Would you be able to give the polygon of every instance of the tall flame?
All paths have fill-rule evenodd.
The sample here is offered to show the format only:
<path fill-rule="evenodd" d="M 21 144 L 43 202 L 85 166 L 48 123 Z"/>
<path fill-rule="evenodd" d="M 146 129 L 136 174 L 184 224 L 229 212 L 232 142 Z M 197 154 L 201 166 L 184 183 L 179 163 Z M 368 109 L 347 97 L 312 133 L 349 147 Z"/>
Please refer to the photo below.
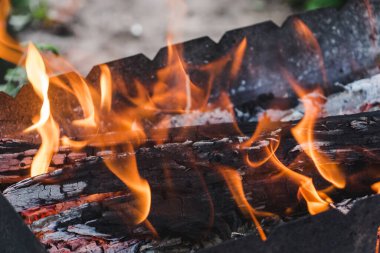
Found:
<path fill-rule="evenodd" d="M 7 30 L 7 20 L 11 10 L 10 0 L 0 0 L 0 58 L 1 58 L 9 62 L 16 64 L 20 63 L 23 54 L 23 50 L 22 48 L 17 41 L 15 41 L 12 37 L 8 35 Z"/>
<path fill-rule="evenodd" d="M 111 112 L 112 94 L 112 80 L 111 73 L 108 67 L 109 66 L 102 64 L 104 65 L 100 65 L 101 73 L 100 79 L 101 93 L 101 108 L 107 112 Z"/>
<path fill-rule="evenodd" d="M 26 60 L 26 69 L 28 78 L 33 87 L 34 90 L 38 96 L 42 99 L 43 103 L 40 111 L 39 120 L 34 123 L 35 124 L 24 131 L 29 132 L 35 130 L 40 134 L 42 143 L 33 161 L 31 168 L 31 176 L 35 176 L 47 172 L 52 158 L 54 154 L 59 148 L 59 140 L 60 132 L 58 124 L 54 120 L 51 114 L 50 102 L 48 94 L 49 86 L 49 78 L 46 73 L 45 65 L 41 55 L 33 44 L 29 44 L 28 48 L 28 52 Z"/>
<path fill-rule="evenodd" d="M 344 188 L 346 183 L 345 176 L 337 164 L 332 161 L 325 155 L 317 149 L 319 148 L 315 146 L 316 142 L 314 136 L 314 126 L 318 117 L 322 110 L 323 102 L 323 94 L 321 90 L 317 89 L 309 93 L 301 88 L 290 74 L 283 72 L 295 91 L 302 101 L 305 109 L 305 113 L 303 119 L 294 127 L 291 130 L 294 137 L 301 146 L 305 152 L 313 161 L 320 174 L 328 181 L 338 188 Z"/>
<path fill-rule="evenodd" d="M 267 238 L 262 228 L 255 215 L 255 211 L 249 203 L 246 198 L 244 192 L 240 174 L 235 170 L 225 167 L 220 167 L 220 172 L 224 178 L 231 193 L 236 203 L 243 213 L 245 215 L 251 218 L 255 225 L 257 229 L 262 240 L 265 241 Z"/>

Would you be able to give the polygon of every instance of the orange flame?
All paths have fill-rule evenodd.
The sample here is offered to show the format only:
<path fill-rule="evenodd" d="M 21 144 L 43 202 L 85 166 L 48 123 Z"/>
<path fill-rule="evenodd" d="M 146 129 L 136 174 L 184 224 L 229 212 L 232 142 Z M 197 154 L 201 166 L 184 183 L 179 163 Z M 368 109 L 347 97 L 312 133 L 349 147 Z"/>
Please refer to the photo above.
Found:
<path fill-rule="evenodd" d="M 116 158 L 118 159 L 108 158 L 104 160 L 104 161 L 108 168 L 129 188 L 136 198 L 135 202 L 135 206 L 130 209 L 135 219 L 134 222 L 135 224 L 139 224 L 145 221 L 148 217 L 151 206 L 151 193 L 149 183 L 139 175 L 136 159 L 132 145 L 127 145 L 126 148 L 127 156 L 124 158 Z"/>
<path fill-rule="evenodd" d="M 59 148 L 59 138 L 60 132 L 58 124 L 54 120 L 51 114 L 50 103 L 48 94 L 49 86 L 49 79 L 46 73 L 45 65 L 41 56 L 33 44 L 29 44 L 28 48 L 28 52 L 26 60 L 26 69 L 29 81 L 32 85 L 35 92 L 41 98 L 43 102 L 40 112 L 39 120 L 32 126 L 25 130 L 26 133 L 35 130 L 37 130 L 41 136 L 42 145 L 41 146 L 33 160 L 31 167 L 31 176 L 35 176 L 47 172 L 52 158 L 54 154 Z"/>
<path fill-rule="evenodd" d="M 294 79 L 288 73 L 284 72 L 287 79 L 304 104 L 305 112 L 303 119 L 299 122 L 297 126 L 293 127 L 291 131 L 294 137 L 308 156 L 312 159 L 316 167 L 323 178 L 324 178 L 338 188 L 344 188 L 346 183 L 345 175 L 342 172 L 339 166 L 328 158 L 328 157 L 318 150 L 314 143 L 316 142 L 314 136 L 314 126 L 318 117 L 322 110 L 323 102 L 323 94 L 320 89 L 316 89 L 315 91 L 308 93 L 300 87 Z"/>
<path fill-rule="evenodd" d="M 286 166 L 279 160 L 275 154 L 275 149 L 273 148 L 274 144 L 272 142 L 266 149 L 268 157 L 270 157 L 270 161 L 281 171 L 283 172 L 289 177 L 296 182 L 299 186 L 299 192 L 303 197 L 307 203 L 309 213 L 313 215 L 322 212 L 326 211 L 329 207 L 329 203 L 321 198 L 314 186 L 311 178 L 307 177 L 296 172 L 290 169 Z"/>
<path fill-rule="evenodd" d="M 262 133 L 266 130 L 270 130 L 270 125 L 271 121 L 269 117 L 265 114 L 260 118 L 260 119 L 255 130 L 250 139 L 240 145 L 242 149 L 250 149 L 253 144 L 258 141 L 259 138 Z M 253 161 L 249 156 L 249 153 L 247 152 L 244 157 L 246 164 L 252 168 L 257 168 L 261 166 L 267 162 L 270 158 L 270 155 L 264 156 L 261 160 L 257 161 Z"/>
<path fill-rule="evenodd" d="M 225 180 L 230 191 L 236 203 L 243 213 L 245 215 L 251 218 L 255 225 L 258 231 L 260 236 L 263 241 L 267 240 L 265 233 L 255 215 L 255 211 L 249 203 L 245 197 L 242 183 L 240 174 L 235 170 L 225 167 L 221 167 L 219 171 L 220 171 Z"/>
<path fill-rule="evenodd" d="M 16 64 L 20 63 L 20 61 L 23 55 L 23 50 L 22 48 L 17 41 L 15 41 L 12 37 L 8 35 L 7 30 L 7 20 L 8 16 L 10 13 L 11 9 L 10 0 L 0 0 L 0 58 L 1 58 L 9 62 Z"/>
<path fill-rule="evenodd" d="M 380 182 L 376 182 L 378 183 L 374 183 L 371 187 L 371 188 L 375 193 L 380 194 Z"/>
<path fill-rule="evenodd" d="M 111 73 L 107 65 L 100 65 L 101 73 L 100 79 L 101 93 L 101 108 L 107 112 L 111 112 L 112 94 L 112 80 Z"/>

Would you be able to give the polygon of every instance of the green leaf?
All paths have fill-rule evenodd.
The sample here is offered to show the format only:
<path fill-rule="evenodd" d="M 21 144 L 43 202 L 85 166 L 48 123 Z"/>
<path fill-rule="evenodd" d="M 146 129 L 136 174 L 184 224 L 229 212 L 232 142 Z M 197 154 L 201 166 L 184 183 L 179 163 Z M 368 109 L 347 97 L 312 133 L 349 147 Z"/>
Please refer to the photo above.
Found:
<path fill-rule="evenodd" d="M 38 43 L 37 45 L 36 43 L 36 47 L 41 51 L 46 52 L 51 52 L 56 55 L 59 55 L 59 51 L 57 47 L 51 44 Z"/>
<path fill-rule="evenodd" d="M 6 82 L 5 84 L 0 85 L 0 91 L 1 91 L 13 97 L 15 97 L 19 91 L 27 82 L 27 75 L 25 69 L 22 67 L 14 67 L 16 68 L 8 69 L 4 78 Z"/>
<path fill-rule="evenodd" d="M 338 8 L 342 6 L 347 1 L 345 0 L 308 0 L 305 4 L 305 9 L 308 10 L 313 10 L 321 8 L 334 7 Z"/>

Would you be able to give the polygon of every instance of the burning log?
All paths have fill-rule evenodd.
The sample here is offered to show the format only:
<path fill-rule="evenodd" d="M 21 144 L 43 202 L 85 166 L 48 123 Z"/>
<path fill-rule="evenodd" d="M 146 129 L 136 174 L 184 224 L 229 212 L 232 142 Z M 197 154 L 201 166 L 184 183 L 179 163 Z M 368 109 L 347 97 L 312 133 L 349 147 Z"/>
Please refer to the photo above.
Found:
<path fill-rule="evenodd" d="M 152 207 L 147 221 L 138 225 L 132 223 L 131 212 L 135 204 L 135 198 L 128 188 L 113 174 L 107 168 L 102 160 L 113 159 L 127 162 L 132 153 L 96 152 L 96 156 L 88 157 L 49 173 L 25 180 L 6 189 L 4 194 L 44 244 L 55 245 L 74 235 L 78 237 L 95 237 L 104 240 L 133 236 L 134 238 L 154 236 L 156 230 L 160 236 L 173 234 L 195 239 L 211 230 L 226 239 L 244 220 L 232 198 L 219 169 L 222 165 L 233 168 L 241 174 L 246 197 L 252 206 L 259 210 L 288 216 L 305 213 L 305 205 L 296 198 L 298 186 L 269 163 L 265 163 L 258 168 L 249 168 L 244 159 L 244 155 L 258 157 L 271 140 L 278 137 L 281 131 L 280 145 L 275 155 L 285 164 L 292 164 L 292 170 L 311 177 L 317 188 L 322 189 L 331 185 L 318 174 L 313 163 L 291 135 L 290 130 L 296 123 L 282 123 L 261 135 L 260 139 L 247 148 L 241 148 L 242 141 L 246 140 L 255 128 L 255 124 L 242 124 L 241 128 L 244 134 L 238 136 L 232 124 L 195 127 L 174 130 L 164 144 L 158 145 L 148 142 L 135 151 L 140 174 L 149 182 L 152 193 Z M 374 112 L 354 115 L 329 117 L 316 122 L 314 134 L 316 139 L 314 144 L 325 155 L 340 164 L 346 176 L 347 186 L 342 190 L 329 188 L 329 196 L 335 200 L 350 197 L 362 196 L 370 193 L 372 184 L 378 181 L 378 172 L 380 148 L 379 130 L 380 126 L 380 112 Z M 175 131 L 185 131 L 192 134 L 183 139 L 174 134 Z"/>
<path fill-rule="evenodd" d="M 0 189 L 3 190 L 7 187 L 24 179 L 30 177 L 30 169 L 33 158 L 37 152 L 39 146 L 38 143 L 32 140 L 28 141 L 15 139 L 0 139 Z M 52 162 L 50 165 L 50 171 L 51 171 L 68 166 L 72 166 L 76 160 L 84 158 L 92 154 L 90 150 L 87 152 L 73 152 L 73 150 L 61 148 L 58 153 L 53 156 Z"/>

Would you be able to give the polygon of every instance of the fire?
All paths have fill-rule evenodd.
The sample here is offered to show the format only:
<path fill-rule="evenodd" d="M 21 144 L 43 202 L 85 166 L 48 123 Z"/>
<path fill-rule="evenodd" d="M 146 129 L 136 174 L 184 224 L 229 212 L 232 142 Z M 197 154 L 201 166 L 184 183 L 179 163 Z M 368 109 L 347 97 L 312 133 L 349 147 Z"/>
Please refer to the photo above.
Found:
<path fill-rule="evenodd" d="M 101 73 L 100 79 L 101 93 L 101 109 L 105 110 L 106 112 L 110 112 L 111 110 L 112 96 L 112 80 L 111 73 L 109 69 L 106 65 L 100 65 Z"/>
<path fill-rule="evenodd" d="M 131 207 L 129 211 L 131 212 L 135 220 L 134 221 L 135 224 L 139 224 L 145 221 L 148 217 L 151 205 L 151 193 L 149 183 L 144 179 L 140 175 L 138 171 L 137 163 L 133 148 L 130 144 L 125 147 L 126 154 L 126 158 L 108 158 L 104 160 L 105 163 L 110 170 L 126 185 L 136 198 L 134 207 Z"/>
<path fill-rule="evenodd" d="M 1 58 L 9 62 L 11 62 L 15 64 L 19 64 L 21 59 L 23 55 L 23 49 L 19 44 L 18 42 L 14 40 L 11 36 L 8 35 L 7 30 L 7 22 L 8 16 L 11 10 L 10 0 L 0 0 L 0 58 Z"/>
<path fill-rule="evenodd" d="M 28 48 L 28 52 L 26 60 L 26 69 L 29 81 L 32 85 L 34 90 L 38 96 L 42 99 L 43 103 L 40 111 L 39 120 L 33 123 L 35 124 L 24 131 L 29 132 L 37 130 L 41 137 L 41 146 L 33 160 L 31 168 L 31 176 L 35 176 L 47 172 L 52 158 L 54 154 L 59 148 L 59 140 L 60 132 L 58 124 L 54 120 L 51 114 L 50 102 L 48 94 L 49 86 L 49 77 L 47 76 L 44 61 L 38 51 L 33 44 L 29 44 Z"/>
<path fill-rule="evenodd" d="M 314 186 L 311 178 L 307 177 L 296 172 L 290 169 L 286 166 L 279 160 L 275 154 L 275 150 L 273 146 L 276 144 L 271 143 L 266 149 L 267 154 L 271 163 L 278 169 L 294 181 L 299 185 L 299 192 L 307 203 L 309 213 L 313 215 L 328 210 L 329 206 L 329 203 L 321 198 Z"/>
<path fill-rule="evenodd" d="M 111 72 L 107 65 L 100 65 L 100 95 L 95 91 L 90 89 L 82 78 L 76 79 L 70 78 L 71 81 L 78 81 L 71 85 L 74 91 L 73 93 L 77 98 L 82 107 L 85 118 L 82 120 L 77 120 L 72 123 L 79 126 L 91 129 L 96 126 L 97 134 L 91 135 L 81 141 L 73 141 L 66 137 L 62 137 L 62 144 L 80 149 L 87 145 L 91 145 L 105 149 L 110 146 L 114 145 L 123 144 L 125 153 L 125 157 L 114 157 L 106 158 L 104 162 L 111 172 L 115 174 L 129 189 L 135 198 L 134 205 L 130 207 L 131 215 L 135 224 L 139 224 L 146 221 L 151 207 L 151 193 L 149 183 L 140 176 L 134 151 L 131 142 L 136 142 L 145 138 L 145 134 L 143 130 L 139 125 L 137 119 L 129 117 L 128 112 L 115 113 L 112 109 L 112 95 L 113 85 Z M 79 83 L 78 87 L 74 86 Z M 150 228 L 154 229 L 149 225 Z"/>
<path fill-rule="evenodd" d="M 228 88 L 238 75 L 243 62 L 248 43 L 245 37 L 230 53 L 210 63 L 200 66 L 195 66 L 185 61 L 180 47 L 172 44 L 172 39 L 168 38 L 167 65 L 158 70 L 150 87 L 137 79 L 131 84 L 116 87 L 114 83 L 117 79 L 107 65 L 100 65 L 100 81 L 98 86 L 90 86 L 84 77 L 77 73 L 64 74 L 65 80 L 49 76 L 71 68 L 63 59 L 45 60 L 50 58 L 41 55 L 33 44 L 29 44 L 26 60 L 26 68 L 28 79 L 37 95 L 42 101 L 42 106 L 38 117 L 25 132 L 37 130 L 41 137 L 42 145 L 33 160 L 31 175 L 35 176 L 47 172 L 54 153 L 58 150 L 60 142 L 64 145 L 80 150 L 86 146 L 96 147 L 102 150 L 113 150 L 116 155 L 105 158 L 104 163 L 127 187 L 135 199 L 129 210 L 135 224 L 145 223 L 150 228 L 148 218 L 151 207 L 151 191 L 149 182 L 140 175 L 135 149 L 149 137 L 159 144 L 168 133 L 170 125 L 169 119 L 174 115 L 188 116 L 186 123 L 190 126 L 196 118 L 191 117 L 192 112 L 205 112 L 220 108 L 233 115 L 233 106 L 228 96 L 222 91 L 218 99 L 210 102 L 210 94 L 216 80 L 224 77 L 222 84 Z M 338 165 L 332 161 L 315 146 L 314 126 L 318 117 L 322 110 L 323 100 L 322 90 L 318 89 L 310 93 L 302 89 L 288 73 L 283 72 L 304 104 L 305 114 L 303 118 L 291 131 L 297 141 L 305 152 L 312 160 L 322 177 L 338 188 L 344 188 L 346 183 L 345 177 Z M 308 210 L 312 215 L 328 210 L 330 201 L 327 195 L 317 191 L 311 178 L 295 172 L 278 159 L 275 153 L 280 144 L 279 140 L 272 136 L 263 144 L 264 156 L 260 159 L 254 159 L 246 153 L 244 159 L 251 168 L 257 168 L 266 163 L 270 163 L 299 186 L 299 194 L 306 201 Z M 48 92 L 51 83 L 74 95 L 84 116 L 72 121 L 70 128 L 83 130 L 85 136 L 75 141 L 66 136 L 60 137 L 60 127 L 54 119 Z M 266 236 L 255 215 L 266 215 L 257 211 L 249 204 L 244 192 L 241 176 L 236 170 L 222 166 L 218 167 L 235 201 L 244 215 L 250 218 L 256 226 L 262 240 L 267 240 Z M 10 10 L 9 0 L 0 0 L 0 18 L 1 22 L 0 33 L 0 58 L 16 63 L 20 61 L 23 49 L 6 32 L 6 20 Z M 323 56 L 317 40 L 310 29 L 300 20 L 295 20 L 294 26 L 298 36 L 304 41 L 308 48 L 317 54 L 324 82 L 327 78 L 324 68 Z M 265 114 L 260 120 L 251 138 L 240 146 L 247 150 L 260 141 L 260 136 L 271 129 L 271 121 Z M 133 106 L 116 110 L 113 106 L 113 93 L 117 89 Z M 143 122 L 148 119 L 154 119 L 155 128 L 167 131 L 161 138 L 145 131 Z M 207 83 L 200 87 L 192 81 L 190 74 L 194 69 L 208 76 Z M 380 183 L 372 185 L 373 191 L 380 192 Z M 242 134 L 236 123 L 236 132 Z M 227 77 L 218 75 L 228 73 Z M 171 176 L 167 173 L 168 181 Z M 126 89 L 133 85 L 133 89 Z M 186 133 L 181 133 L 186 137 Z"/>
<path fill-rule="evenodd" d="M 376 182 L 378 183 L 374 183 L 371 187 L 371 188 L 375 193 L 380 194 L 380 182 Z"/>
<path fill-rule="evenodd" d="M 265 114 L 264 114 L 259 121 L 255 130 L 250 139 L 243 143 L 241 146 L 242 149 L 249 149 L 254 143 L 258 141 L 260 136 L 265 130 L 268 130 L 272 127 L 270 126 L 271 122 L 270 118 Z M 244 159 L 247 164 L 248 165 L 253 168 L 257 168 L 261 166 L 267 162 L 270 158 L 270 154 L 268 157 L 268 155 L 264 156 L 261 160 L 255 161 L 254 161 L 249 157 L 248 152 L 244 155 Z M 278 147 L 274 148 L 277 149 L 277 148 Z"/>
<path fill-rule="evenodd" d="M 236 203 L 243 213 L 245 215 L 251 218 L 255 225 L 258 231 L 260 236 L 263 241 L 267 240 L 265 233 L 255 215 L 256 212 L 251 206 L 245 197 L 242 183 L 240 174 L 235 170 L 225 167 L 221 167 L 219 171 L 220 171 L 225 180 L 230 191 Z"/>
<path fill-rule="evenodd" d="M 345 176 L 339 167 L 339 165 L 330 160 L 328 157 L 318 150 L 314 143 L 316 143 L 314 136 L 314 125 L 322 110 L 323 102 L 323 94 L 321 90 L 317 89 L 309 93 L 302 89 L 290 75 L 285 72 L 284 73 L 287 79 L 304 104 L 305 112 L 303 119 L 294 127 L 293 127 L 291 131 L 294 137 L 308 156 L 312 159 L 316 167 L 323 178 L 324 178 L 338 188 L 344 188 L 346 183 Z"/>
<path fill-rule="evenodd" d="M 72 87 L 76 98 L 77 98 L 83 111 L 84 117 L 84 119 L 77 120 L 73 121 L 73 125 L 75 126 L 79 126 L 84 127 L 93 128 L 97 126 L 96 112 L 93 100 L 90 89 L 88 85 L 84 79 L 81 76 L 77 75 L 73 75 L 71 80 L 70 83 L 73 83 Z"/>

